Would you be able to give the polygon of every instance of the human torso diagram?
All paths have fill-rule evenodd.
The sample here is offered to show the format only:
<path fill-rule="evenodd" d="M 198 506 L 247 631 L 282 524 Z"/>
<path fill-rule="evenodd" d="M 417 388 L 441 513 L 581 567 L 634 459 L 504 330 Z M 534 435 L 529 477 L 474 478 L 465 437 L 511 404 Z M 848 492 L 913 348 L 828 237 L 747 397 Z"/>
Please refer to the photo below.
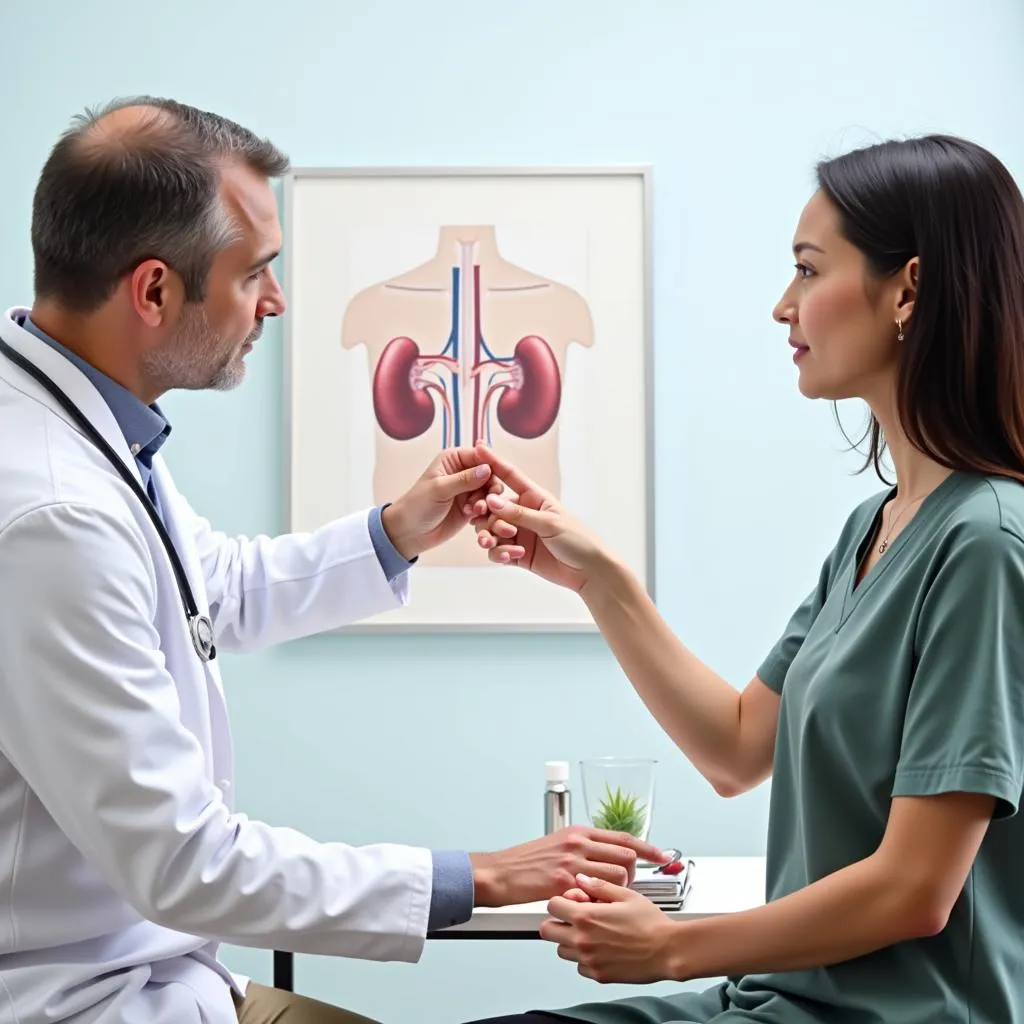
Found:
<path fill-rule="evenodd" d="M 557 496 L 561 487 L 558 451 L 559 417 L 564 414 L 563 395 L 567 348 L 572 344 L 593 345 L 593 325 L 589 307 L 579 292 L 507 262 L 498 253 L 494 227 L 441 227 L 437 254 L 431 261 L 355 294 L 344 312 L 341 343 L 346 350 L 363 344 L 367 350 L 375 429 L 373 488 L 375 502 L 389 501 L 407 489 L 441 448 L 484 441 Z M 463 531 L 449 543 L 421 557 L 424 564 L 457 566 L 489 564 L 471 529 Z"/>

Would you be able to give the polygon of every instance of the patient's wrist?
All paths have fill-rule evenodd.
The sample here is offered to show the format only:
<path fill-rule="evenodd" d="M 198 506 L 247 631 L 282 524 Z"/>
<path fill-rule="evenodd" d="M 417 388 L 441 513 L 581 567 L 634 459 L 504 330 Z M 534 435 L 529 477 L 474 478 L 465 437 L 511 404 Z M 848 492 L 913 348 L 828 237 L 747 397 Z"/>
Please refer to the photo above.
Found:
<path fill-rule="evenodd" d="M 610 597 L 619 600 L 631 593 L 633 586 L 640 586 L 631 570 L 610 552 L 602 551 L 599 557 L 587 570 L 586 581 L 581 590 L 581 595 L 587 604 L 606 602 Z"/>
<path fill-rule="evenodd" d="M 671 928 L 665 930 L 667 937 L 661 958 L 663 980 L 681 983 L 692 980 L 699 975 L 694 974 L 694 966 L 686 952 L 692 941 L 692 936 L 687 934 L 687 929 L 693 922 L 670 921 Z"/>

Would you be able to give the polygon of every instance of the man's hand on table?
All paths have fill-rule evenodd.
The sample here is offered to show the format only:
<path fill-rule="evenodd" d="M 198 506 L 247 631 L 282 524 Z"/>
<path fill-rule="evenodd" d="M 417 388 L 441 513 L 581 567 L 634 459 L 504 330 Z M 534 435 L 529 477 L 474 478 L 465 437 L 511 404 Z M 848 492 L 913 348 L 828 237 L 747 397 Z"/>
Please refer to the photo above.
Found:
<path fill-rule="evenodd" d="M 670 859 L 657 848 L 626 833 L 608 831 L 579 825 L 573 825 L 547 836 L 499 852 L 470 855 L 474 879 L 474 902 L 477 907 L 495 907 L 534 902 L 562 895 L 577 885 L 578 874 L 603 879 L 616 885 L 627 885 L 633 881 L 637 860 L 660 863 Z"/>

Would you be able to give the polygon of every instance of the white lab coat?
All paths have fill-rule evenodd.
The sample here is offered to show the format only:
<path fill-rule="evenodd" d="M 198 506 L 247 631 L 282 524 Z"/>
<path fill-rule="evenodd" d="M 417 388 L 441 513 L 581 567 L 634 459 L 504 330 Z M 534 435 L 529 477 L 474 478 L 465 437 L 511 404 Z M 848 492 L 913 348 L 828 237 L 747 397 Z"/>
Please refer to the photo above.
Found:
<path fill-rule="evenodd" d="M 94 1024 L 231 1024 L 237 1020 L 230 988 L 245 989 L 217 960 L 217 942 L 375 960 L 416 961 L 423 949 L 431 892 L 430 851 L 390 844 L 359 847 L 318 843 L 292 830 L 252 821 L 232 806 L 232 746 L 218 660 L 204 665 L 194 651 L 169 559 L 141 503 L 102 455 L 40 385 L 0 353 L 0 1021 Z M 388 584 L 373 550 L 364 511 L 310 534 L 253 539 L 225 537 L 191 510 L 158 456 L 153 475 L 164 515 L 200 608 L 212 617 L 219 652 L 248 650 L 333 628 L 406 602 L 407 578 Z M 0 320 L 0 335 L 63 388 L 134 473 L 137 466 L 105 401 L 78 368 L 12 321 L 13 309 Z"/>

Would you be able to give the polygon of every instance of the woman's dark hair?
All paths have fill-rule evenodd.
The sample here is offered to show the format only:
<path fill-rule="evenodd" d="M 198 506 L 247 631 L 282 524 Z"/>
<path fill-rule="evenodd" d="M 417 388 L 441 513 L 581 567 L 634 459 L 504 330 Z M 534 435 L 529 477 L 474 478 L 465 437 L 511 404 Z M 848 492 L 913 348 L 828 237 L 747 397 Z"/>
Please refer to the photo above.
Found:
<path fill-rule="evenodd" d="M 1024 197 L 1005 166 L 986 149 L 963 139 L 941 134 L 868 146 L 817 165 L 818 186 L 839 211 L 841 233 L 865 255 L 870 271 L 877 279 L 895 275 L 916 255 L 920 261 L 917 298 L 899 349 L 897 402 L 901 426 L 913 446 L 950 469 L 1002 475 L 1024 481 Z M 870 449 L 861 471 L 871 466 L 885 483 L 880 464 L 886 442 L 873 414 L 865 438 L 870 434 Z"/>

